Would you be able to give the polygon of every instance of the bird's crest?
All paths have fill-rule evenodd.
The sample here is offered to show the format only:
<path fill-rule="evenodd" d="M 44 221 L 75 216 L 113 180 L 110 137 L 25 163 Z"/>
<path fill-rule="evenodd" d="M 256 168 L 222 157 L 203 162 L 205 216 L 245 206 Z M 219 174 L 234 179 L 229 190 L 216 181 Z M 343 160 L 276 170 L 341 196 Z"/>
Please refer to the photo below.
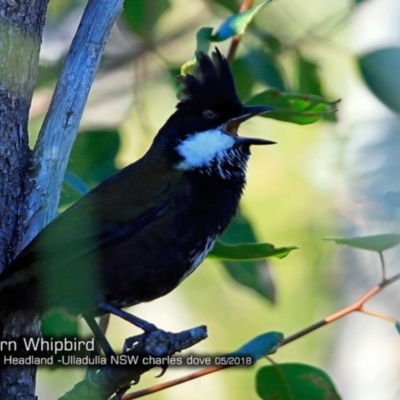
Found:
<path fill-rule="evenodd" d="M 179 108 L 189 103 L 201 104 L 210 104 L 210 102 L 233 102 L 241 104 L 235 89 L 233 77 L 227 60 L 220 52 L 217 47 L 210 57 L 205 53 L 200 51 L 196 52 L 197 64 L 193 73 L 178 78 L 182 85 L 180 91 L 182 100 L 178 103 L 177 107 Z"/>

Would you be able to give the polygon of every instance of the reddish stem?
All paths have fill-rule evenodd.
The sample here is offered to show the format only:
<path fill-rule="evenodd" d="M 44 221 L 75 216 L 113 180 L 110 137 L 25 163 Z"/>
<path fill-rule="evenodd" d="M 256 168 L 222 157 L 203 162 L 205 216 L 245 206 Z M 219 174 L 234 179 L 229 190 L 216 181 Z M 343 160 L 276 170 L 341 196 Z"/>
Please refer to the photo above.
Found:
<path fill-rule="evenodd" d="M 242 35 L 237 35 L 232 38 L 232 41 L 228 52 L 227 59 L 230 64 L 233 60 L 237 49 L 242 37 Z M 253 1 L 254 0 L 243 0 L 239 10 L 239 13 L 246 11 L 252 7 Z"/>
<path fill-rule="evenodd" d="M 383 279 L 381 283 L 375 286 L 371 289 L 358 300 L 352 304 L 318 322 L 313 324 L 306 328 L 288 337 L 281 343 L 280 347 L 281 347 L 322 327 L 339 319 L 340 319 L 349 314 L 356 311 L 362 311 L 363 305 L 370 299 L 389 285 L 400 279 L 400 272 L 389 279 Z M 148 395 L 191 380 L 231 367 L 232 366 L 220 365 L 218 366 L 208 367 L 180 378 L 157 385 L 123 396 L 123 400 L 129 400 L 134 399 Z"/>

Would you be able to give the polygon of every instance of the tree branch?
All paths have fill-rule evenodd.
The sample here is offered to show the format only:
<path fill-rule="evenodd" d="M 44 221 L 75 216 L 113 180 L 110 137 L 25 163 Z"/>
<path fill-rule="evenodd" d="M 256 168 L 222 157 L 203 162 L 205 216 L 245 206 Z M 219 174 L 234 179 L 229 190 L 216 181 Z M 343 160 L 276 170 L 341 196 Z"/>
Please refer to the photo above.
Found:
<path fill-rule="evenodd" d="M 65 173 L 70 152 L 76 136 L 83 111 L 108 38 L 115 21 L 122 9 L 123 0 L 89 0 L 77 32 L 73 40 L 62 71 L 56 86 L 50 106 L 39 135 L 31 160 L 31 167 L 27 185 L 29 187 L 28 214 L 26 220 L 26 229 L 23 242 L 25 246 L 56 214 L 62 181 Z"/>
<path fill-rule="evenodd" d="M 162 359 L 194 345 L 207 337 L 207 331 L 205 326 L 202 326 L 174 334 L 160 330 L 156 330 L 149 333 L 145 333 L 134 338 L 128 339 L 126 343 L 135 342 L 132 348 L 124 352 L 123 354 L 131 357 L 138 356 L 138 361 L 128 366 L 114 365 L 110 364 L 98 370 L 95 374 L 76 384 L 74 388 L 58 400 L 88 400 L 93 399 L 98 400 L 107 399 L 113 394 L 119 391 L 119 399 L 125 391 L 131 386 L 131 381 L 138 382 L 142 374 L 159 365 L 164 371 L 169 364 Z M 140 361 L 145 359 L 149 360 L 149 356 L 161 362 L 144 363 Z"/>
<path fill-rule="evenodd" d="M 280 347 L 288 344 L 320 328 L 338 320 L 348 315 L 353 312 L 362 311 L 365 303 L 388 286 L 400 280 L 400 272 L 390 278 L 382 280 L 380 284 L 376 285 L 372 288 L 359 299 L 349 306 L 313 324 L 286 338 L 281 342 Z M 125 400 L 132 400 L 178 385 L 227 368 L 231 368 L 231 365 L 216 365 L 218 366 L 207 367 L 182 377 L 143 389 L 127 395 L 122 398 Z M 388 320 L 388 317 L 374 313 L 374 315 Z M 368 313 L 372 314 L 369 310 Z"/>

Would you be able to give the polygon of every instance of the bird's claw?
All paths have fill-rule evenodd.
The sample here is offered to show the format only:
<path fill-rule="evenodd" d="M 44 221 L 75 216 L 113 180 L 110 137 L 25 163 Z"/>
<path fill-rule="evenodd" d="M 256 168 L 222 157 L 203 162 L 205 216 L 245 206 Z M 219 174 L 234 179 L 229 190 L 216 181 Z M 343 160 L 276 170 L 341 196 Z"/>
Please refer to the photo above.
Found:
<path fill-rule="evenodd" d="M 130 386 L 128 385 L 124 387 L 123 387 L 116 392 L 115 396 L 112 397 L 111 400 L 120 400 L 122 399 L 124 394 L 129 390 Z"/>
<path fill-rule="evenodd" d="M 145 339 L 146 335 L 146 333 L 142 334 L 141 334 L 130 337 L 125 340 L 123 347 L 123 353 L 124 353 L 130 350 L 135 346 L 133 345 L 139 344 Z"/>
<path fill-rule="evenodd" d="M 164 363 L 159 367 L 161 368 L 161 372 L 157 375 L 154 377 L 158 378 L 162 377 L 165 373 L 167 370 L 169 366 L 169 364 L 168 363 Z"/>

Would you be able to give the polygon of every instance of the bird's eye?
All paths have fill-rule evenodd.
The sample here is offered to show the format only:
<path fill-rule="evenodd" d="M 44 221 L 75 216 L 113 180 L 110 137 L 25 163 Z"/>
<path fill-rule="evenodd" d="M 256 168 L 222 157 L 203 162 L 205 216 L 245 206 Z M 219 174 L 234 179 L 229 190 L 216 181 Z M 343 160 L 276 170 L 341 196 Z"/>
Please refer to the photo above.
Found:
<path fill-rule="evenodd" d="M 209 110 L 204 110 L 202 114 L 205 119 L 212 120 L 216 119 L 218 117 L 218 113 L 212 110 L 211 110 L 207 109 Z"/>

